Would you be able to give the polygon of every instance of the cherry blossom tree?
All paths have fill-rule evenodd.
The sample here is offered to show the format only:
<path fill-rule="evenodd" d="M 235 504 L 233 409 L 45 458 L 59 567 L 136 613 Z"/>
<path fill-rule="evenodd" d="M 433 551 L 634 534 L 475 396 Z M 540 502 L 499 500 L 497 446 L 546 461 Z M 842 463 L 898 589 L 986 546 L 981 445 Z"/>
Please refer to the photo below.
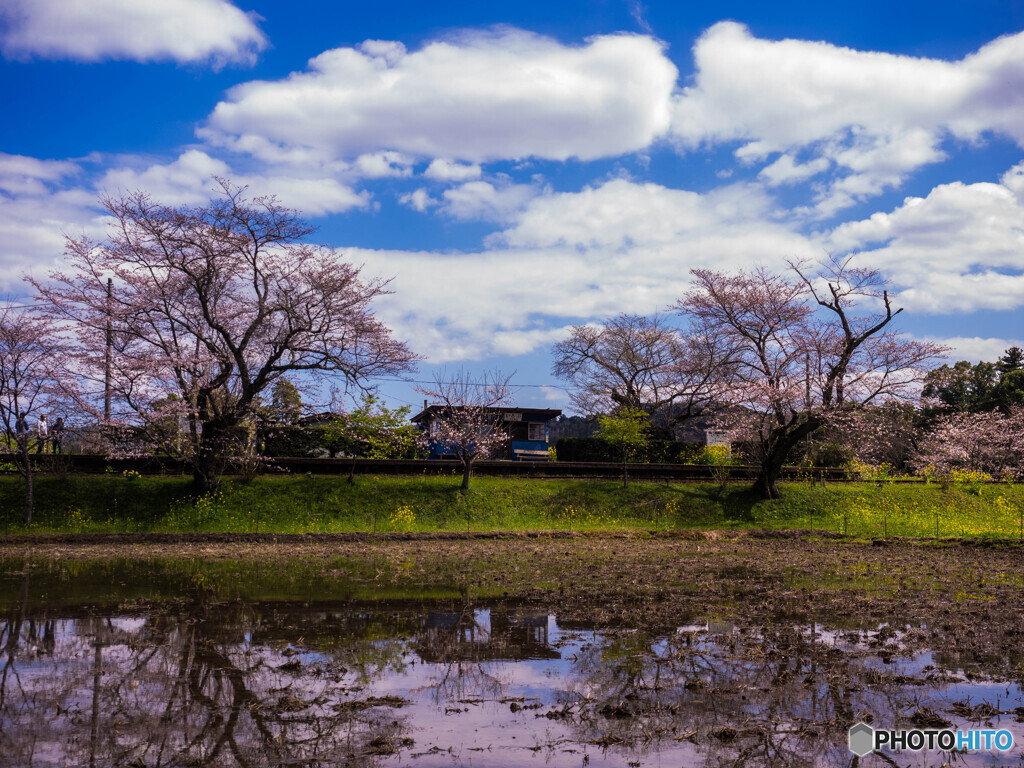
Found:
<path fill-rule="evenodd" d="M 1024 479 L 1024 407 L 1018 407 L 1005 414 L 997 410 L 977 413 L 953 413 L 943 417 L 925 437 L 918 452 L 916 463 L 921 469 L 931 463 L 941 474 L 954 469 L 982 471 L 996 478 L 1009 476 L 1019 480 Z"/>
<path fill-rule="evenodd" d="M 622 313 L 600 325 L 573 326 L 568 337 L 554 346 L 553 374 L 574 386 L 569 398 L 574 407 L 583 414 L 608 413 L 624 408 L 645 413 L 654 433 L 670 439 L 674 437 L 673 427 L 696 413 L 715 398 L 727 378 L 728 352 L 714 337 L 681 334 L 661 316 L 647 317 Z"/>
<path fill-rule="evenodd" d="M 878 271 L 853 267 L 849 259 L 829 258 L 813 269 L 802 263 L 791 264 L 793 277 L 773 273 L 762 267 L 733 274 L 704 269 L 692 270 L 694 286 L 675 306 L 690 321 L 693 332 L 728 344 L 733 376 L 728 395 L 734 428 L 743 430 L 755 447 L 761 468 L 753 486 L 766 498 L 780 498 L 777 482 L 783 465 L 798 442 L 825 424 L 831 415 L 868 404 L 915 398 L 926 371 L 945 350 L 937 345 L 904 339 L 887 327 L 903 309 L 894 309 Z"/>
<path fill-rule="evenodd" d="M 25 482 L 24 524 L 29 525 L 32 521 L 34 502 L 33 466 L 29 451 L 30 435 L 28 421 L 66 402 L 66 378 L 61 366 L 64 356 L 61 336 L 53 322 L 30 311 L 20 311 L 6 306 L 0 310 L 0 418 L 14 463 Z"/>
<path fill-rule="evenodd" d="M 176 443 L 191 462 L 198 492 L 215 489 L 244 427 L 259 406 L 259 395 L 287 374 L 341 379 L 347 387 L 365 388 L 373 377 L 407 372 L 417 357 L 372 315 L 371 302 L 386 293 L 387 281 L 362 279 L 360 270 L 331 249 L 303 242 L 313 228 L 272 197 L 247 197 L 246 190 L 220 179 L 220 195 L 202 207 L 172 207 L 157 203 L 142 191 L 101 201 L 113 222 L 109 236 L 104 242 L 69 237 L 66 241 L 67 269 L 51 272 L 47 282 L 32 280 L 50 316 L 73 325 L 78 336 L 78 361 L 84 374 L 99 384 L 106 371 L 122 417 L 142 427 L 179 423 L 184 436 Z"/>
<path fill-rule="evenodd" d="M 511 375 L 496 373 L 476 378 L 463 370 L 448 379 L 443 373 L 434 375 L 434 385 L 415 390 L 435 402 L 433 417 L 424 436 L 424 441 L 437 443 L 456 454 L 463 467 L 461 491 L 469 490 L 474 461 L 495 454 L 508 443 L 510 436 L 504 424 L 504 413 L 500 407 L 508 405 L 512 394 L 510 385 Z"/>
<path fill-rule="evenodd" d="M 833 411 L 822 430 L 824 439 L 830 444 L 848 451 L 850 456 L 871 465 L 886 463 L 897 469 L 904 469 L 913 457 L 922 433 L 920 422 L 920 412 L 909 402 L 886 402 L 878 406 L 868 405 L 859 408 Z"/>

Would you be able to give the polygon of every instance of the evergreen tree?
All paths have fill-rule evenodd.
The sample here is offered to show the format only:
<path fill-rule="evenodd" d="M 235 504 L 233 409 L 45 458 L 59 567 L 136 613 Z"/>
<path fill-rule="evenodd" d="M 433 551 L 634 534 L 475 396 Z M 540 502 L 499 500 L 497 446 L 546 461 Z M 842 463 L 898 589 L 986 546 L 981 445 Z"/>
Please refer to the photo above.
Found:
<path fill-rule="evenodd" d="M 296 424 L 302 413 L 303 405 L 301 394 L 295 385 L 286 378 L 282 377 L 275 381 L 271 389 L 271 399 L 268 414 L 273 421 L 285 424 Z"/>
<path fill-rule="evenodd" d="M 986 410 L 985 405 L 989 400 L 998 382 L 995 364 L 987 362 L 980 362 L 974 365 L 966 361 L 959 361 L 952 366 L 944 365 L 926 374 L 922 397 L 937 401 L 937 405 L 927 410 L 933 413 L 975 412 Z"/>
<path fill-rule="evenodd" d="M 1013 346 L 1006 350 L 1003 356 L 999 358 L 996 364 L 996 368 L 1001 376 L 1016 371 L 1024 370 L 1024 351 L 1019 347 Z"/>

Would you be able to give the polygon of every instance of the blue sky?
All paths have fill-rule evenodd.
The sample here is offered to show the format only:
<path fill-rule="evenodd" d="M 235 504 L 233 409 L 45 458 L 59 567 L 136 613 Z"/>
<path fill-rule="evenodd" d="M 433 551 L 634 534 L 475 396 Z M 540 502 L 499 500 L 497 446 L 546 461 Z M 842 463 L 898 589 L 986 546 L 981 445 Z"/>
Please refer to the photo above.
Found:
<path fill-rule="evenodd" d="M 20 274 L 40 274 L 62 258 L 62 232 L 103 235 L 97 195 L 141 188 L 172 204 L 201 204 L 220 174 L 300 209 L 319 228 L 316 239 L 341 250 L 371 274 L 395 278 L 377 313 L 425 359 L 416 378 L 427 381 L 438 368 L 515 371 L 523 405 L 564 407 L 568 400 L 550 373 L 550 347 L 572 326 L 624 312 L 662 312 L 685 291 L 690 267 L 734 268 L 839 253 L 882 270 L 905 309 L 899 326 L 910 336 L 949 343 L 955 359 L 993 359 L 1010 345 L 1024 343 L 1024 2 L 864 2 L 838 7 L 815 3 L 544 2 L 376 3 L 92 0 L 71 6 L 58 0 L 0 0 L 0 87 L 7 120 L 0 122 L 0 277 L 8 294 L 23 292 Z M 412 384 L 386 382 L 381 389 L 393 404 L 421 402 Z"/>

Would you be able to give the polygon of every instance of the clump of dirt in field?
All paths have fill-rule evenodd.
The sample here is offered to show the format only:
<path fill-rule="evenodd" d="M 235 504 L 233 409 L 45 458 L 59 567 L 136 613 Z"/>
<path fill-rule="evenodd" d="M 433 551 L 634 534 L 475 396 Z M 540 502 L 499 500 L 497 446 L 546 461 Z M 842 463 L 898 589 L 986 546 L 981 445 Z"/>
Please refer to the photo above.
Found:
<path fill-rule="evenodd" d="M 360 711 L 376 707 L 400 708 L 407 705 L 412 702 L 404 698 L 392 695 L 386 695 L 379 697 L 371 697 L 360 700 L 352 700 L 343 702 L 336 706 L 336 710 L 345 712 Z"/>

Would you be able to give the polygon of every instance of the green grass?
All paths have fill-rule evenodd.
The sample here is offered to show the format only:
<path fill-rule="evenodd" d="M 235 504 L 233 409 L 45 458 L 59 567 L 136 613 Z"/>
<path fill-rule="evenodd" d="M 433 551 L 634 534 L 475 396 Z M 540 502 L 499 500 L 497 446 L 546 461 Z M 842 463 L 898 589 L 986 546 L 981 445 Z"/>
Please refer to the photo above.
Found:
<path fill-rule="evenodd" d="M 187 478 L 145 477 L 131 480 L 121 476 L 41 476 L 36 477 L 36 502 L 33 526 L 22 526 L 23 486 L 19 477 L 0 476 L 0 531 L 8 533 L 87 532 L 308 532 L 571 529 L 768 528 L 808 528 L 865 536 L 1018 536 L 1024 504 L 1024 486 L 988 485 L 978 488 L 862 483 L 832 484 L 824 488 L 804 483 L 782 484 L 783 500 L 771 502 L 756 498 L 745 485 L 676 484 L 634 483 L 627 488 L 610 481 L 475 478 L 468 494 L 458 492 L 459 477 L 358 477 L 352 485 L 343 476 L 264 476 L 252 480 L 226 479 L 219 494 L 197 499 L 191 496 Z"/>

